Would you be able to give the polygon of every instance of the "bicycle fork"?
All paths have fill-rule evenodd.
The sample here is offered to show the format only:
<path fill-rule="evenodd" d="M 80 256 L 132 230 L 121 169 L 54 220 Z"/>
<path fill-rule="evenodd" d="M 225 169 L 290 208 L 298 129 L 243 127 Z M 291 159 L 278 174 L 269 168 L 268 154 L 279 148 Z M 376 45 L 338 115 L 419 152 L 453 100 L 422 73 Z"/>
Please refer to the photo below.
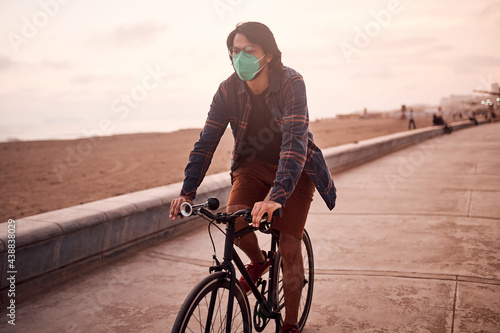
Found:
<path fill-rule="evenodd" d="M 243 266 L 243 270 L 246 274 L 246 271 L 239 257 L 234 249 L 235 227 L 235 221 L 227 221 L 225 231 L 226 235 L 225 240 L 223 260 L 222 264 L 210 267 L 210 272 L 217 271 L 225 271 L 229 273 L 229 282 L 230 282 L 226 316 L 226 333 L 231 333 L 234 298 L 234 293 L 236 281 L 236 275 L 234 266 L 232 262 L 234 260 L 239 268 L 241 269 L 240 264 Z M 205 332 L 210 333 L 212 319 L 215 308 L 215 304 L 217 296 L 217 289 L 212 292 L 209 308 L 209 315 L 207 318 L 207 322 Z"/>
<path fill-rule="evenodd" d="M 225 243 L 223 261 L 222 265 L 229 271 L 230 277 L 230 284 L 228 301 L 227 306 L 226 329 L 226 333 L 231 333 L 232 319 L 234 299 L 234 291 L 236 278 L 235 271 L 232 261 L 233 256 L 236 254 L 234 250 L 233 245 L 235 229 L 235 221 L 231 221 L 226 224 L 226 239 Z"/>
<path fill-rule="evenodd" d="M 234 298 L 234 293 L 236 281 L 236 275 L 233 263 L 234 262 L 249 286 L 257 301 L 261 306 L 262 313 L 268 318 L 273 318 L 273 312 L 270 305 L 256 287 L 246 269 L 242 261 L 234 248 L 234 242 L 235 234 L 238 237 L 248 234 L 249 227 L 236 232 L 234 221 L 228 221 L 225 230 L 226 234 L 225 241 L 223 261 L 221 265 L 214 266 L 210 268 L 210 271 L 219 271 L 224 270 L 229 273 L 230 280 L 230 284 L 227 307 L 226 318 L 226 333 L 231 333 Z M 215 289 L 212 293 L 210 302 L 209 311 L 210 315 L 207 319 L 206 332 L 209 333 L 217 296 Z M 273 236 L 271 247 L 271 252 L 276 253 L 277 242 Z M 269 274 L 272 275 L 275 268 L 273 264 L 271 264 Z M 272 292 L 273 286 L 269 286 L 269 292 Z"/>

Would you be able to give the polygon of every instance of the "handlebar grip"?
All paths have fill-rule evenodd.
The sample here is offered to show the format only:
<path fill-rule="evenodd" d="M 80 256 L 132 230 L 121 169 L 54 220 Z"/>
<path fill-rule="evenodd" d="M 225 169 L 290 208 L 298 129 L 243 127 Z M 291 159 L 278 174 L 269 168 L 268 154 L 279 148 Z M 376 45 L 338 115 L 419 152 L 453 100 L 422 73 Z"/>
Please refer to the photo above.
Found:
<path fill-rule="evenodd" d="M 281 218 L 283 213 L 282 210 L 282 208 L 278 208 L 280 209 L 275 210 L 272 215 L 272 218 L 277 217 Z M 263 222 L 269 222 L 268 216 L 267 213 L 265 213 L 262 218 L 261 224 Z M 251 222 L 251 215 L 249 221 Z"/>
<path fill-rule="evenodd" d="M 265 220 L 261 221 L 261 222 L 258 229 L 262 232 L 265 233 L 269 233 L 271 229 L 272 223 L 272 218 L 270 222 L 266 217 Z M 272 216 L 281 218 L 283 213 L 282 208 L 280 208 L 274 211 Z"/>
<path fill-rule="evenodd" d="M 183 202 L 180 206 L 180 212 L 179 210 L 180 215 L 185 216 L 183 217 L 188 217 L 192 215 L 193 211 L 193 206 L 188 202 Z"/>
<path fill-rule="evenodd" d="M 193 205 L 188 202 L 183 202 L 180 206 L 180 215 L 185 216 L 183 217 L 188 217 L 194 214 L 195 215 L 197 214 L 195 210 L 202 208 L 206 208 L 210 210 L 217 210 L 219 207 L 220 203 L 218 199 L 216 198 L 210 197 L 207 201 L 201 204 L 195 205 Z"/>

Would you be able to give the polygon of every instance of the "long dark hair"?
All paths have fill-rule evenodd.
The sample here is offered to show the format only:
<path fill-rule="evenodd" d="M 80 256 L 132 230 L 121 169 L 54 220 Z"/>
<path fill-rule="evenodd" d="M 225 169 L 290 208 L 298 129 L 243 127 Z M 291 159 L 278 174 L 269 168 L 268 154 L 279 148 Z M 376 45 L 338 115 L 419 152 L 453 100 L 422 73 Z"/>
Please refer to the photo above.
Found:
<path fill-rule="evenodd" d="M 233 46 L 234 38 L 237 33 L 241 33 L 253 44 L 258 45 L 263 48 L 264 52 L 273 54 L 273 57 L 269 64 L 270 70 L 274 73 L 282 74 L 283 66 L 281 59 L 281 52 L 278 47 L 273 34 L 267 26 L 258 22 L 245 22 L 243 23 L 238 23 L 235 29 L 228 35 L 226 44 L 229 50 Z"/>

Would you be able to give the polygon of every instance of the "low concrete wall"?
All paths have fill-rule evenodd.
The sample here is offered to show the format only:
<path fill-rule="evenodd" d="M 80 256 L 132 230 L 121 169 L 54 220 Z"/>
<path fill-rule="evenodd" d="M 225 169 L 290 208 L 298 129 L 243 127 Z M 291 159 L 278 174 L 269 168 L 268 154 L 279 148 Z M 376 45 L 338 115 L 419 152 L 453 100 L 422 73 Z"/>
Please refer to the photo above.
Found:
<path fill-rule="evenodd" d="M 187 219 L 172 221 L 168 218 L 170 201 L 178 196 L 181 184 L 177 183 L 88 203 L 15 220 L 15 262 L 9 262 L 8 242 L 9 238 L 7 223 L 0 224 L 1 286 L 0 296 L 2 305 L 7 304 L 10 284 L 6 277 L 15 276 L 16 302 L 22 302 L 32 294 L 106 263 L 134 248 L 142 247 L 197 227 L 204 221 L 199 219 L 186 223 Z M 205 200 L 210 196 L 218 197 L 223 202 L 227 201 L 231 185 L 227 172 L 209 176 L 199 190 L 199 201 Z"/>
<path fill-rule="evenodd" d="M 8 292 L 15 286 L 16 302 L 22 302 L 32 294 L 102 265 L 134 248 L 145 246 L 192 229 L 204 222 L 200 219 L 190 219 L 189 223 L 184 220 L 178 219 L 174 222 L 167 218 L 171 200 L 178 196 L 181 187 L 180 183 L 169 185 L 128 194 L 19 219 L 15 221 L 15 233 L 9 232 L 8 223 L 0 223 L 0 270 L 1 274 L 0 297 L 2 308 L 9 302 Z M 394 151 L 443 134 L 443 127 L 432 127 L 389 135 L 323 150 L 327 163 L 334 173 L 374 159 Z M 202 201 L 211 196 L 218 197 L 222 203 L 227 202 L 231 186 L 228 171 L 207 177 L 198 191 L 197 201 Z M 13 240 L 15 234 L 15 257 L 9 257 L 9 239 Z M 473 126 L 469 121 L 453 124 L 454 130 Z M 7 277 L 15 277 L 15 284 L 11 285 Z"/>
<path fill-rule="evenodd" d="M 357 143 L 353 143 L 329 148 L 323 150 L 324 155 L 330 169 L 335 173 L 369 161 L 395 151 L 417 143 L 443 134 L 443 128 L 439 127 L 433 127 L 431 128 L 425 128 L 408 132 L 402 132 L 375 138 L 361 141 Z"/>

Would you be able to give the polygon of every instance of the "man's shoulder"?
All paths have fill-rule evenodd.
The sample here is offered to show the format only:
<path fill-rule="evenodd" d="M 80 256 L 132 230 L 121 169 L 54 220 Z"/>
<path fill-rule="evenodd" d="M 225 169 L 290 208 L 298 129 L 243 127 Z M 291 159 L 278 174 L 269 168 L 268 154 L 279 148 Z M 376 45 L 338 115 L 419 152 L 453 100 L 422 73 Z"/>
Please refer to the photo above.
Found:
<path fill-rule="evenodd" d="M 271 76 L 270 83 L 270 91 L 274 91 L 276 92 L 285 89 L 293 84 L 293 82 L 299 81 L 303 81 L 303 78 L 301 74 L 292 68 L 290 67 L 283 66 L 283 70 L 279 74 L 275 73 Z"/>
<path fill-rule="evenodd" d="M 294 69 L 290 67 L 284 66 L 283 69 L 283 76 L 286 78 L 290 78 L 301 77 L 302 79 L 302 75 L 299 72 Z"/>

